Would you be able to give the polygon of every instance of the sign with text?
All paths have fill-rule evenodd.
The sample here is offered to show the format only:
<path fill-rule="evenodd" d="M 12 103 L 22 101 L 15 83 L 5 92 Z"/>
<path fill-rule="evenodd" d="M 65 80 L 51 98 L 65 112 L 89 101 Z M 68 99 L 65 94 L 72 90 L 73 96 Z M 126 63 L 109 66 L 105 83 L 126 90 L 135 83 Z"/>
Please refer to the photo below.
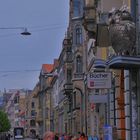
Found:
<path fill-rule="evenodd" d="M 107 89 L 111 88 L 111 72 L 91 72 L 93 73 L 89 73 L 87 76 L 87 78 L 88 88 L 93 89 Z"/>

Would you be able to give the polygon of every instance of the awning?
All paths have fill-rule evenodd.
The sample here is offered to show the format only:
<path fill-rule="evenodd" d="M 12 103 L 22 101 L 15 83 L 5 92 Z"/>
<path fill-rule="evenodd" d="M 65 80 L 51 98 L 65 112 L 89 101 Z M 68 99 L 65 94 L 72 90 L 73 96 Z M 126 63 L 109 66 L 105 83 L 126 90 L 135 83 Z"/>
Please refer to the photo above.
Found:
<path fill-rule="evenodd" d="M 105 63 L 107 64 L 109 68 L 116 69 L 135 69 L 140 68 L 140 57 L 134 56 L 116 56 L 112 58 Z"/>

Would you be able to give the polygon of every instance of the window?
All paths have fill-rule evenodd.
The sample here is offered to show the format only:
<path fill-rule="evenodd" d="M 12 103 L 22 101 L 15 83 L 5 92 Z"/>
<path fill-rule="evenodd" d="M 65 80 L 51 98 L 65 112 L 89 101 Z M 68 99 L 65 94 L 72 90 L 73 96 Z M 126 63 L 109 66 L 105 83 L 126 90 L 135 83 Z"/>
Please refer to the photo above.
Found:
<path fill-rule="evenodd" d="M 32 109 L 33 108 L 35 108 L 35 103 L 33 101 L 31 104 Z"/>
<path fill-rule="evenodd" d="M 49 117 L 49 108 L 46 108 L 45 111 L 45 115 L 47 120 Z"/>
<path fill-rule="evenodd" d="M 77 108 L 76 107 L 76 93 L 73 93 L 73 109 Z"/>
<path fill-rule="evenodd" d="M 14 101 L 15 104 L 19 103 L 19 96 L 15 96 Z"/>
<path fill-rule="evenodd" d="M 77 17 L 82 16 L 83 7 L 82 6 L 82 0 L 74 0 L 73 3 L 73 17 Z"/>
<path fill-rule="evenodd" d="M 36 120 L 30 120 L 30 126 L 36 126 L 35 121 Z"/>
<path fill-rule="evenodd" d="M 67 81 L 70 82 L 71 82 L 72 76 L 72 70 L 71 69 L 67 69 Z"/>
<path fill-rule="evenodd" d="M 31 112 L 31 116 L 34 117 L 35 117 L 36 113 L 35 110 L 32 110 Z"/>
<path fill-rule="evenodd" d="M 79 26 L 77 26 L 75 31 L 76 33 L 76 44 L 81 44 L 82 42 L 82 28 Z"/>
<path fill-rule="evenodd" d="M 76 73 L 82 73 L 82 66 L 83 68 L 82 61 L 82 57 L 81 56 L 77 56 L 76 61 Z"/>

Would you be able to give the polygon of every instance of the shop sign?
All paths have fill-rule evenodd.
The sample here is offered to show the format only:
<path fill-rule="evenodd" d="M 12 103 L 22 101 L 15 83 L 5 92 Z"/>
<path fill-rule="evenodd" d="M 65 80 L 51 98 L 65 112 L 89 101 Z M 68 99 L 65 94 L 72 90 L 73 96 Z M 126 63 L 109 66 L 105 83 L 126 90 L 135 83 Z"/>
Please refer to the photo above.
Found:
<path fill-rule="evenodd" d="M 87 75 L 87 80 L 88 88 L 93 89 L 110 89 L 111 87 L 111 72 L 92 72 Z"/>
<path fill-rule="evenodd" d="M 90 102 L 99 103 L 107 103 L 107 95 L 89 95 L 89 100 Z"/>

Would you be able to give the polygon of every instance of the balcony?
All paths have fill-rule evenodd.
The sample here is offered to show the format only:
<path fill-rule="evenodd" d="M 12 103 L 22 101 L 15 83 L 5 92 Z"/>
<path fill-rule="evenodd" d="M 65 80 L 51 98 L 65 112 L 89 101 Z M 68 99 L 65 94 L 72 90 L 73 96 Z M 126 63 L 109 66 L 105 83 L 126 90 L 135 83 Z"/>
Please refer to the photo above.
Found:
<path fill-rule="evenodd" d="M 64 93 L 65 95 L 70 94 L 73 90 L 73 84 L 71 83 L 65 83 L 64 86 Z"/>
<path fill-rule="evenodd" d="M 84 80 L 84 73 L 74 73 L 73 81 L 82 80 Z"/>
<path fill-rule="evenodd" d="M 83 23 L 85 30 L 89 31 L 88 32 L 89 38 L 94 38 L 95 37 L 96 27 L 96 8 L 97 7 L 93 6 L 86 5 L 84 8 L 84 19 Z"/>

